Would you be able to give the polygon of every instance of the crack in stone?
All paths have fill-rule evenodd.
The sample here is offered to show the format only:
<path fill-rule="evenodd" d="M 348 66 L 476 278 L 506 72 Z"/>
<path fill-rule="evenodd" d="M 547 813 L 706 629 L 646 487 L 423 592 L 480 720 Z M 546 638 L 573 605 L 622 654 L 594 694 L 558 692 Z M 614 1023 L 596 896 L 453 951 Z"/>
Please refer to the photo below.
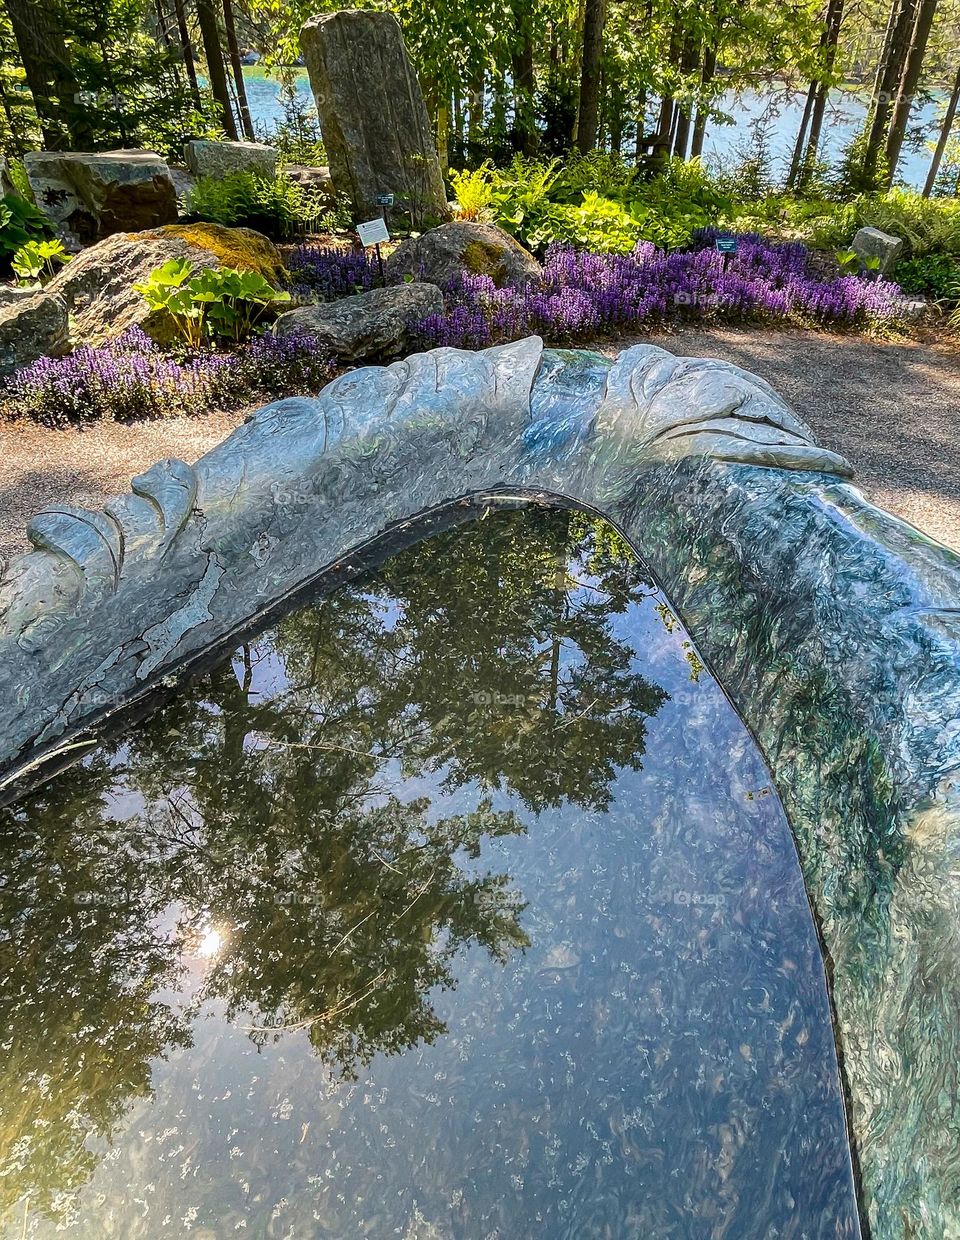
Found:
<path fill-rule="evenodd" d="M 136 671 L 137 679 L 143 681 L 163 662 L 170 656 L 187 633 L 214 618 L 209 608 L 226 569 L 216 556 L 211 554 L 208 558 L 207 566 L 201 579 L 184 605 L 168 615 L 166 619 L 144 632 L 143 637 L 151 652 L 141 662 Z"/>

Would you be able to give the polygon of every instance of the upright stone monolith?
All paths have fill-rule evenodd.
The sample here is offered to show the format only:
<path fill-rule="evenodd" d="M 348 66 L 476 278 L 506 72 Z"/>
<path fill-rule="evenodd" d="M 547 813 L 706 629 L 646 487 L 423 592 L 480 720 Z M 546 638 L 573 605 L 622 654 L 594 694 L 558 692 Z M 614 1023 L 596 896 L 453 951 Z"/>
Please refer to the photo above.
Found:
<path fill-rule="evenodd" d="M 317 106 L 334 188 L 349 199 L 358 219 L 371 219 L 383 211 L 377 196 L 394 194 L 394 203 L 389 213 L 403 216 L 418 229 L 445 221 L 449 214 L 435 141 L 420 87 L 405 47 L 400 26 L 392 14 L 385 12 L 347 10 L 310 18 L 302 28 L 301 44 Z"/>

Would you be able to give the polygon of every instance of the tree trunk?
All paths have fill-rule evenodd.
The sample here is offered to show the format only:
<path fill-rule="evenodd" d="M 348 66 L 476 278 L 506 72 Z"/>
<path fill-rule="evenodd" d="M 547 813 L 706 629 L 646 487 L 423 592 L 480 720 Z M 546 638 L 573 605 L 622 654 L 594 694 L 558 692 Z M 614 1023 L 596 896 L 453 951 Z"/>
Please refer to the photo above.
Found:
<path fill-rule="evenodd" d="M 793 189 L 798 179 L 806 144 L 809 121 L 817 93 L 817 83 L 811 82 L 809 87 L 805 104 L 799 127 L 786 183 L 787 190 Z"/>
<path fill-rule="evenodd" d="M 826 26 L 823 43 L 825 49 L 824 76 L 816 85 L 808 142 L 800 171 L 800 182 L 801 188 L 808 182 L 816 163 L 826 104 L 829 92 L 829 79 L 832 74 L 835 63 L 844 10 L 844 0 L 829 0 L 826 18 Z"/>
<path fill-rule="evenodd" d="M 899 7 L 898 0 L 890 0 L 890 6 L 888 11 L 884 34 L 877 60 L 871 97 L 870 108 L 871 115 L 881 88 L 886 68 L 893 32 L 899 13 Z"/>
<path fill-rule="evenodd" d="M 159 39 L 168 50 L 171 49 L 172 45 L 168 23 L 168 16 L 164 9 L 163 0 L 156 0 L 156 15 Z"/>
<path fill-rule="evenodd" d="M 670 98 L 664 98 L 661 102 L 656 132 L 651 143 L 650 156 L 650 166 L 653 171 L 658 172 L 669 164 L 674 118 L 674 101 Z"/>
<path fill-rule="evenodd" d="M 508 134 L 508 101 L 504 78 L 503 74 L 499 74 L 492 80 L 492 98 L 490 124 L 493 141 L 498 145 Z"/>
<path fill-rule="evenodd" d="M 624 127 L 624 104 L 622 87 L 619 81 L 613 81 L 609 93 L 610 98 L 609 117 L 610 148 L 614 154 L 621 155 L 623 147 Z"/>
<path fill-rule="evenodd" d="M 449 107 L 445 100 L 436 107 L 436 140 L 438 156 L 441 169 L 445 175 L 449 167 Z"/>
<path fill-rule="evenodd" d="M 656 132 L 651 151 L 651 162 L 654 168 L 658 169 L 668 164 L 671 152 L 676 120 L 674 99 L 665 93 L 661 100 Z M 669 66 L 678 66 L 682 48 L 682 36 L 678 19 L 673 26 L 667 58 Z"/>
<path fill-rule="evenodd" d="M 646 89 L 641 89 L 638 100 L 636 118 L 635 151 L 635 161 L 638 166 L 643 158 L 644 150 L 646 115 Z"/>
<path fill-rule="evenodd" d="M 193 100 L 198 110 L 202 107 L 193 49 L 189 34 L 184 4 L 184 0 L 174 0 L 174 5 L 180 46 Z"/>
<path fill-rule="evenodd" d="M 256 137 L 245 89 L 245 85 L 236 30 L 232 0 L 222 0 L 223 16 L 229 54 L 236 90 L 237 105 L 244 136 L 252 142 Z"/>
<path fill-rule="evenodd" d="M 708 115 L 708 110 L 701 101 L 698 105 L 694 124 L 690 154 L 692 158 L 699 158 L 702 154 L 703 146 Z M 716 63 L 716 47 L 708 46 L 704 51 L 701 75 L 701 88 L 708 86 L 715 75 Z"/>
<path fill-rule="evenodd" d="M 454 84 L 452 97 L 453 117 L 453 130 L 456 142 L 458 157 L 462 158 L 464 143 L 464 122 L 462 97 L 459 77 Z"/>
<path fill-rule="evenodd" d="M 892 100 L 899 90 L 910 45 L 916 11 L 916 0 L 892 0 L 897 7 L 896 16 L 891 15 L 883 61 L 878 72 L 878 88 L 875 95 L 874 108 L 864 152 L 863 166 L 867 179 L 872 180 L 876 176 L 880 153 L 883 146 L 887 130 Z"/>
<path fill-rule="evenodd" d="M 923 62 L 939 0 L 920 0 L 906 60 L 890 122 L 885 151 L 887 163 L 886 185 L 891 185 L 898 164 L 908 121 L 921 75 Z"/>
<path fill-rule="evenodd" d="M 514 94 L 514 146 L 525 155 L 535 155 L 538 145 L 534 109 L 534 95 L 535 83 L 532 15 L 529 6 L 525 5 L 519 15 L 520 23 L 520 41 L 512 59 Z"/>
<path fill-rule="evenodd" d="M 482 140 L 484 101 L 484 76 L 481 72 L 471 81 L 468 102 L 467 147 L 468 160 L 473 161 L 479 157 Z"/>
<path fill-rule="evenodd" d="M 936 148 L 933 155 L 923 190 L 923 197 L 930 197 L 938 175 L 944 151 L 947 145 L 960 102 L 960 67 L 958 70 L 951 95 L 947 105 Z"/>
<path fill-rule="evenodd" d="M 586 0 L 584 7 L 582 64 L 576 141 L 577 149 L 585 155 L 596 147 L 599 113 L 600 67 L 605 19 L 605 0 Z"/>
<path fill-rule="evenodd" d="M 673 155 L 686 160 L 691 124 L 689 105 L 678 104 L 676 123 L 676 131 L 673 148 Z M 689 34 L 685 41 L 680 67 L 682 74 L 686 77 L 690 76 L 697 67 L 700 57 L 700 41 Z"/>
<path fill-rule="evenodd" d="M 228 138 L 236 141 L 238 136 L 231 105 L 220 39 L 220 32 L 213 0 L 196 0 L 196 8 L 207 67 L 210 88 L 219 113 L 218 119 Z"/>
<path fill-rule="evenodd" d="M 48 149 L 91 149 L 94 139 L 89 117 L 79 99 L 79 87 L 73 72 L 59 14 L 50 0 L 5 0 L 6 6 L 45 144 Z"/>

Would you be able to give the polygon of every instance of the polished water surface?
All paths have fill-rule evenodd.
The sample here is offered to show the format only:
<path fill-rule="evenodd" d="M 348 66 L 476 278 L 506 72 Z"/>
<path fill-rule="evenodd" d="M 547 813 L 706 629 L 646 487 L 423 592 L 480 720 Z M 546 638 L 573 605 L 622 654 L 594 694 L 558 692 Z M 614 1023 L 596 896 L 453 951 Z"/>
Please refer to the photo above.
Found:
<path fill-rule="evenodd" d="M 822 963 L 787 824 L 757 751 L 665 602 L 609 527 L 575 514 L 533 508 L 491 515 L 403 550 L 367 576 L 289 615 L 126 735 L 101 747 L 0 818 L 0 1198 L 4 1236 L 353 1238 L 830 1237 L 859 1234 Z"/>

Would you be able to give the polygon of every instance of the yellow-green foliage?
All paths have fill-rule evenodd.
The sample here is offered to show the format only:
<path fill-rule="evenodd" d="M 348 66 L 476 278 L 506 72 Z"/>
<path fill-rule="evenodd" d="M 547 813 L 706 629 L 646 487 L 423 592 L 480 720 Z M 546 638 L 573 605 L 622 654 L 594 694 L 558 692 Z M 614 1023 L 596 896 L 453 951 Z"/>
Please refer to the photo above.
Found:
<path fill-rule="evenodd" d="M 222 266 L 244 271 L 256 272 L 272 284 L 277 284 L 287 276 L 279 250 L 270 240 L 254 230 L 202 222 L 181 225 L 168 225 L 145 235 L 152 237 L 165 237 L 177 238 L 189 245 L 206 250 L 214 255 Z"/>
<path fill-rule="evenodd" d="M 493 190 L 491 165 L 486 161 L 481 167 L 473 171 L 466 170 L 460 171 L 450 170 L 449 179 L 457 201 L 457 212 L 460 219 L 474 221 L 488 219 Z"/>

